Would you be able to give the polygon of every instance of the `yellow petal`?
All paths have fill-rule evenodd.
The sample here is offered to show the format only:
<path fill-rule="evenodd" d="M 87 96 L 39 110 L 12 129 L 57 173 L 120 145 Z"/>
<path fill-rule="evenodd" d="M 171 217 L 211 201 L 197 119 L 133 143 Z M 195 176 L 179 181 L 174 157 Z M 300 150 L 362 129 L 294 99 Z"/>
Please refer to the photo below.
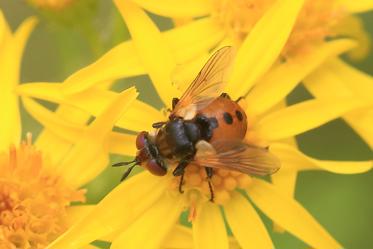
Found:
<path fill-rule="evenodd" d="M 86 216 L 93 210 L 95 206 L 93 205 L 75 205 L 77 206 L 72 206 L 68 207 L 67 212 L 67 219 L 66 221 L 68 225 L 68 227 L 70 227 L 75 223 L 82 219 Z"/>
<path fill-rule="evenodd" d="M 172 55 L 167 46 L 165 39 L 161 36 L 160 32 L 156 26 L 143 10 L 142 10 L 134 4 L 126 0 L 116 0 L 115 2 L 127 25 L 134 43 L 135 48 L 140 59 L 151 79 L 157 91 L 165 106 L 169 107 L 172 103 L 172 99 L 180 95 L 180 93 L 175 89 L 171 83 L 171 74 L 176 64 Z"/>
<path fill-rule="evenodd" d="M 44 126 L 45 127 L 39 135 L 35 143 L 38 148 L 52 161 L 51 166 L 57 165 L 60 161 L 66 154 L 70 148 L 75 139 L 67 141 L 68 140 L 62 138 L 56 130 L 52 131 Z M 70 106 L 64 105 L 60 105 L 55 112 L 57 114 L 53 116 L 52 112 L 45 112 L 45 108 L 40 110 L 46 114 L 45 118 L 50 117 L 49 119 L 56 124 L 60 123 L 66 123 L 62 121 L 58 123 L 56 119 L 61 120 L 65 120 L 73 124 L 80 125 L 84 126 L 91 116 L 87 113 L 79 109 Z M 37 108 L 42 106 L 38 105 L 37 104 Z M 37 120 L 41 123 L 44 121 Z"/>
<path fill-rule="evenodd" d="M 108 149 L 104 147 L 102 141 L 97 140 L 93 138 L 86 136 L 81 138 L 81 135 L 77 141 L 68 152 L 62 160 L 56 172 L 63 177 L 69 181 L 69 185 L 77 188 L 85 184 L 94 178 L 100 173 L 108 166 L 109 162 L 108 153 Z"/>
<path fill-rule="evenodd" d="M 62 91 L 66 94 L 72 94 L 80 92 L 101 84 L 105 82 L 125 77 L 146 74 L 145 69 L 136 52 L 133 41 L 127 41 L 118 45 L 109 51 L 96 61 L 90 65 L 78 71 L 65 80 Z M 203 18 L 194 21 L 189 24 L 163 32 L 161 36 L 167 41 L 178 64 L 182 64 L 187 61 L 197 56 L 201 53 L 209 50 L 217 44 L 222 38 L 224 33 L 210 18 Z"/>
<path fill-rule="evenodd" d="M 118 121 L 117 126 L 127 129 L 135 131 L 141 131 L 150 129 L 152 124 L 160 121 L 164 121 L 166 117 L 162 113 L 162 112 L 157 110 L 150 105 L 140 101 L 135 101 L 128 110 L 125 116 Z M 146 115 L 139 115 L 139 113 L 146 113 Z"/>
<path fill-rule="evenodd" d="M 19 61 L 20 61 L 27 41 L 31 33 L 35 27 L 37 23 L 37 18 L 35 17 L 30 17 L 23 21 L 22 23 L 18 28 L 14 34 L 14 38 L 13 41 L 15 48 L 16 55 L 15 53 L 16 58 L 13 58 Z M 19 71 L 19 67 L 18 70 L 16 71 Z"/>
<path fill-rule="evenodd" d="M 106 135 L 111 131 L 113 127 L 117 122 L 128 110 L 128 109 L 134 101 L 138 95 L 135 88 L 132 87 L 118 94 L 115 98 L 110 104 L 106 106 L 104 110 L 92 123 L 89 128 L 92 135 L 99 137 L 103 140 Z"/>
<path fill-rule="evenodd" d="M 111 153 L 130 156 L 135 156 L 137 151 L 135 146 L 136 142 L 136 136 L 134 135 L 115 133 L 117 132 L 112 132 L 109 136 L 107 140 L 109 144 L 109 150 Z"/>
<path fill-rule="evenodd" d="M 7 41 L 11 36 L 11 31 L 9 26 L 2 11 L 0 9 L 0 51 L 4 51 L 3 48 Z"/>
<path fill-rule="evenodd" d="M 164 192 L 168 184 L 164 177 L 156 177 L 147 172 L 144 172 L 128 179 L 113 190 L 84 218 L 78 222 L 54 242 L 46 248 L 49 249 L 79 248 L 97 239 L 102 238 L 121 229 L 127 227 L 154 204 Z"/>
<path fill-rule="evenodd" d="M 169 249 L 194 249 L 192 229 L 191 231 L 191 229 L 181 225 L 176 225 L 173 229 L 173 231 L 171 235 L 165 240 L 162 247 L 160 248 Z M 232 249 L 240 249 L 241 247 L 233 237 L 229 237 L 229 248 Z"/>
<path fill-rule="evenodd" d="M 0 120 L 2 120 L 0 123 L 0 150 L 6 150 L 10 144 L 17 144 L 20 142 L 21 132 L 21 122 L 20 118 L 18 97 L 14 93 L 14 87 L 18 84 L 23 51 L 29 36 L 36 23 L 36 19 L 32 17 L 23 22 L 17 30 L 13 37 L 10 33 L 10 30 L 2 13 L 0 13 L 0 26 L 1 30 L 0 45 L 0 84 L 1 88 L 0 95 Z"/>
<path fill-rule="evenodd" d="M 56 171 L 70 181 L 71 185 L 78 187 L 90 180 L 103 170 L 108 165 L 108 150 L 106 146 L 106 136 L 110 134 L 112 128 L 115 123 L 137 96 L 135 88 L 131 88 L 119 94 L 117 98 L 108 106 L 104 112 L 93 121 L 89 128 L 83 129 L 79 126 L 74 125 L 69 122 L 54 118 L 49 111 L 39 105 L 31 100 L 25 99 L 25 106 L 33 116 L 38 117 L 44 122 L 46 127 L 52 128 L 50 130 L 55 132 L 61 136 L 65 136 L 69 141 L 75 142 L 73 147 L 69 148 L 68 153 L 63 158 L 56 168 Z"/>
<path fill-rule="evenodd" d="M 281 167 L 276 173 L 271 175 L 272 184 L 274 185 L 276 189 L 286 196 L 293 197 L 296 185 L 297 176 L 298 172 L 298 168 L 293 166 L 295 165 L 289 164 L 285 161 L 281 161 Z M 281 142 L 292 146 L 297 148 L 297 142 L 295 137 L 290 137 L 285 139 L 281 140 Z M 273 229 L 275 232 L 282 233 L 286 230 L 278 224 L 273 221 Z M 285 99 L 274 107 L 275 110 L 279 110 L 287 106 L 286 100 Z M 271 145 L 269 149 L 271 150 Z"/>
<path fill-rule="evenodd" d="M 131 0 L 145 9 L 156 14 L 163 16 L 175 18 L 196 17 L 203 16 L 209 14 L 211 7 L 209 1 L 205 0 L 189 0 L 183 1 L 181 6 L 179 2 L 171 0 L 159 0 L 155 1 L 155 0 L 151 1 L 145 0 Z"/>
<path fill-rule="evenodd" d="M 330 236 L 314 218 L 295 200 L 278 192 L 272 185 L 262 180 L 254 178 L 251 187 L 247 190 L 250 197 L 258 208 L 266 214 L 270 218 L 279 224 L 291 233 L 311 246 L 320 249 L 339 249 L 343 247 Z"/>
<path fill-rule="evenodd" d="M 284 0 L 280 1 L 276 1 L 273 5 L 257 23 L 246 38 L 238 51 L 231 78 L 226 90 L 232 95 L 233 99 L 246 95 L 252 86 L 271 66 L 277 59 L 282 49 L 286 42 L 295 22 L 299 12 L 303 4 L 303 0 Z"/>
<path fill-rule="evenodd" d="M 81 248 L 82 249 L 100 249 L 100 247 L 97 247 L 93 245 L 87 245 Z"/>
<path fill-rule="evenodd" d="M 371 110 L 354 111 L 354 112 L 344 116 L 344 118 L 347 122 L 360 136 L 370 147 L 372 150 L 373 148 L 373 131 L 372 127 L 373 119 L 373 109 L 369 109 Z"/>
<path fill-rule="evenodd" d="M 105 82 L 114 80 L 125 77 L 129 77 L 144 74 L 145 71 L 134 49 L 132 42 L 128 41 L 129 42 L 123 42 L 112 49 L 95 62 L 73 74 L 64 81 L 63 88 L 63 93 L 70 94 L 82 91 L 95 85 L 102 84 Z"/>
<path fill-rule="evenodd" d="M 39 134 L 34 143 L 37 148 L 46 156 L 51 163 L 46 165 L 53 167 L 57 166 L 58 164 L 67 153 L 70 149 L 73 142 L 73 140 L 69 140 L 65 139 L 60 135 L 56 135 L 58 130 L 53 131 L 55 132 L 50 131 L 50 126 L 45 127 L 43 124 L 44 128 L 40 134 Z M 42 124 L 45 122 L 38 120 L 39 123 Z M 50 115 L 54 115 L 51 112 Z"/>
<path fill-rule="evenodd" d="M 262 220 L 247 199 L 237 192 L 233 194 L 233 195 L 230 201 L 224 206 L 224 210 L 227 218 L 228 223 L 233 232 L 234 236 L 238 241 L 241 247 L 247 249 L 255 249 L 259 248 L 264 249 L 270 249 L 274 248 L 274 246 Z"/>
<path fill-rule="evenodd" d="M 258 83 L 250 92 L 246 98 L 246 100 L 249 104 L 246 112 L 255 115 L 259 115 L 265 112 L 282 100 L 285 99 L 286 95 L 309 74 L 329 57 L 337 55 L 346 51 L 356 45 L 354 41 L 347 39 L 340 39 L 323 43 L 320 47 L 314 48 L 312 52 L 295 57 L 283 63 L 274 66 Z"/>
<path fill-rule="evenodd" d="M 351 96 L 369 102 L 371 99 L 371 92 L 373 92 L 373 78 L 337 59 L 332 59 L 325 63 L 318 69 L 304 80 L 305 85 L 310 92 L 317 98 L 325 98 L 331 96 L 339 96 L 337 97 Z M 367 110 L 357 110 L 352 113 L 349 113 L 343 116 L 343 117 L 347 122 L 361 137 L 365 141 L 373 148 L 373 132 L 370 127 L 373 120 L 373 114 Z"/>
<path fill-rule="evenodd" d="M 51 132 L 56 136 L 58 136 L 66 141 L 70 141 L 70 143 L 77 140 L 76 139 L 80 135 L 86 131 L 83 127 L 67 121 L 58 117 L 51 111 L 39 104 L 35 101 L 29 98 L 23 97 L 22 100 L 24 106 L 28 113 L 44 126 L 43 127 Z M 44 144 L 42 148 L 44 148 Z"/>
<path fill-rule="evenodd" d="M 138 95 L 135 88 L 131 88 L 120 93 L 116 99 L 106 107 L 104 112 L 94 120 L 86 130 L 87 131 L 76 138 L 76 142 L 67 155 L 63 159 L 59 167 L 59 173 L 69 180 L 72 185 L 78 187 L 86 183 L 98 175 L 108 164 L 108 150 L 107 145 L 105 142 L 107 137 L 110 133 L 114 125 L 117 121 L 127 110 L 130 105 Z"/>
<path fill-rule="evenodd" d="M 330 95 L 341 96 L 347 96 L 346 94 L 342 95 L 338 90 L 338 88 L 350 90 L 356 97 L 357 94 L 360 98 L 364 98 L 368 102 L 370 102 L 372 98 L 371 92 L 373 92 L 373 77 L 351 66 L 339 59 L 334 58 L 329 60 L 325 63 L 316 71 L 311 75 L 315 78 L 318 73 L 319 75 L 318 81 L 322 80 L 324 81 L 323 77 L 328 77 L 327 80 L 332 80 L 331 86 L 321 86 L 320 83 L 314 82 L 314 84 L 318 84 L 316 91 L 317 89 L 317 95 L 318 97 L 321 93 L 322 90 L 325 96 L 325 91 L 333 89 L 332 92 L 329 92 L 329 97 Z M 314 85 L 312 90 L 315 88 Z"/>
<path fill-rule="evenodd" d="M 29 114 L 35 118 L 44 128 L 43 132 L 40 134 L 36 141 L 36 146 L 43 151 L 43 154 L 47 155 L 52 161 L 51 166 L 58 167 L 58 163 L 64 158 L 67 153 L 71 148 L 72 144 L 76 142 L 78 137 L 87 132 L 87 129 L 83 126 L 78 125 L 72 122 L 69 122 L 60 116 L 60 112 L 54 113 L 45 108 L 36 102 L 28 98 L 23 98 L 24 105 Z M 117 154 L 133 156 L 136 151 L 135 142 L 135 136 L 132 135 L 122 134 L 112 131 L 107 139 L 110 152 Z"/>
<path fill-rule="evenodd" d="M 290 106 L 278 111 L 269 114 L 259 121 L 255 128 L 260 138 L 271 141 L 277 140 L 293 136 L 320 126 L 341 116 L 353 110 L 369 106 L 369 104 L 363 102 L 358 99 L 351 97 L 347 97 L 343 98 L 338 98 L 316 99 L 305 101 L 301 103 Z"/>
<path fill-rule="evenodd" d="M 347 8 L 348 11 L 352 13 L 357 13 L 369 11 L 373 9 L 373 1 L 369 0 L 361 0 L 357 1 L 345 0 L 338 0 L 337 3 L 338 1 L 341 5 L 343 7 Z"/>
<path fill-rule="evenodd" d="M 333 28 L 333 32 L 337 34 L 342 37 L 348 37 L 355 40 L 359 45 L 347 53 L 350 59 L 357 61 L 364 59 L 368 56 L 371 49 L 371 42 L 370 33 L 367 31 L 365 29 L 363 20 L 357 16 L 349 15 L 338 22 L 337 26 Z"/>
<path fill-rule="evenodd" d="M 197 215 L 193 223 L 193 236 L 196 249 L 228 249 L 229 245 L 227 233 L 224 222 L 221 212 L 219 208 L 216 204 L 210 203 L 202 203 L 197 210 Z"/>
<path fill-rule="evenodd" d="M 17 93 L 24 96 L 28 96 L 42 99 L 61 104 L 71 105 L 85 111 L 94 116 L 98 116 L 103 112 L 104 108 L 118 96 L 118 93 L 112 92 L 110 91 L 93 88 L 78 94 L 66 96 L 61 94 L 62 84 L 42 83 L 30 83 L 28 84 L 23 84 L 17 87 Z M 154 122 L 162 121 L 164 117 L 161 112 L 160 112 L 153 107 L 140 101 L 135 100 L 121 119 L 119 119 L 116 125 L 125 129 L 136 131 L 148 130 Z M 143 112 L 148 114 L 145 116 L 140 116 L 138 115 Z"/>
<path fill-rule="evenodd" d="M 362 173 L 368 171 L 373 168 L 373 161 L 340 161 L 318 160 L 307 156 L 298 150 L 294 147 L 283 143 L 273 143 L 270 147 L 271 152 L 275 154 L 279 158 L 282 163 L 286 164 L 288 168 L 284 168 L 284 171 L 294 168 L 301 170 L 324 170 L 335 173 L 342 174 L 351 174 Z"/>
<path fill-rule="evenodd" d="M 276 189 L 284 195 L 291 197 L 293 198 L 296 185 L 297 175 L 298 173 L 297 169 L 291 170 L 282 170 L 285 168 L 289 168 L 294 167 L 294 165 L 290 165 L 286 162 L 281 161 L 281 167 L 279 171 L 272 175 L 271 174 L 271 179 L 273 184 Z M 281 233 L 285 232 L 285 229 L 277 223 L 273 223 L 273 230 L 277 232 Z"/>
<path fill-rule="evenodd" d="M 186 92 L 184 91 L 189 87 L 191 83 L 196 77 L 202 68 L 208 60 L 211 54 L 207 53 L 202 53 L 199 57 L 187 63 L 186 63 L 176 66 L 172 76 L 172 81 L 175 86 L 182 92 Z"/>
<path fill-rule="evenodd" d="M 159 249 L 164 240 L 168 240 L 167 236 L 172 236 L 171 230 L 176 223 L 183 209 L 183 199 L 179 196 L 163 195 L 153 206 L 126 229 L 113 241 L 111 248 L 114 249 L 120 249 L 124 248 L 131 249 L 145 248 L 152 249 Z M 144 235 L 152 235 L 145 238 L 144 240 Z"/>
<path fill-rule="evenodd" d="M 216 24 L 212 18 L 205 17 L 201 19 L 195 20 L 189 24 L 178 27 L 166 32 L 162 33 L 165 39 L 169 45 L 171 49 L 178 64 L 182 64 L 188 62 L 192 59 L 210 51 L 213 48 L 223 39 L 224 33 L 222 29 Z"/>
<path fill-rule="evenodd" d="M 170 235 L 166 240 L 165 239 L 161 248 L 168 249 L 176 249 L 174 248 L 183 249 L 192 249 L 194 246 L 193 241 L 193 237 L 191 229 L 181 225 L 177 225 L 173 228 L 173 232 Z"/>

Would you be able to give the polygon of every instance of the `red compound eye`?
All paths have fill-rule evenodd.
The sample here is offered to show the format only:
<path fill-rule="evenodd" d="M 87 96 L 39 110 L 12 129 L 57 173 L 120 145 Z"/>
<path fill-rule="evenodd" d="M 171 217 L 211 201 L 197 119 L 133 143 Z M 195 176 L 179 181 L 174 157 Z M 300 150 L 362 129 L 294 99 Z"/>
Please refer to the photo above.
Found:
<path fill-rule="evenodd" d="M 147 132 L 143 131 L 141 132 L 137 135 L 136 142 L 136 146 L 138 150 L 140 150 L 144 148 L 145 144 L 145 139 L 147 138 L 145 138 L 148 134 Z"/>
<path fill-rule="evenodd" d="M 155 159 L 150 159 L 146 164 L 145 168 L 146 167 L 152 174 L 159 176 L 163 176 L 166 175 L 167 171 L 159 165 Z"/>

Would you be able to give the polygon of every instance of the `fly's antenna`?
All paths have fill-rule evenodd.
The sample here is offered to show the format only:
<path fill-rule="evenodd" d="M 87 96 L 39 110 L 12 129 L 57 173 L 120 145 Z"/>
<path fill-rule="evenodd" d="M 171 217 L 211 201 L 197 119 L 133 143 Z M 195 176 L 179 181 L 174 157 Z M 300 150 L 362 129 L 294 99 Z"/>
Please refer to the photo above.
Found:
<path fill-rule="evenodd" d="M 134 160 L 126 162 L 119 162 L 112 165 L 113 167 L 117 167 L 126 166 L 130 165 L 128 169 L 127 169 L 123 175 L 120 180 L 121 182 L 127 178 L 135 166 L 139 165 L 140 161 L 139 163 L 137 156 Z"/>
<path fill-rule="evenodd" d="M 133 164 L 135 165 L 130 166 L 127 170 L 123 175 L 120 180 L 121 182 L 125 180 L 131 172 L 134 167 L 138 165 L 137 164 Z"/>
<path fill-rule="evenodd" d="M 112 167 L 118 167 L 125 166 L 129 165 L 133 163 L 137 163 L 136 157 L 134 160 L 126 162 L 119 162 L 112 165 Z"/>

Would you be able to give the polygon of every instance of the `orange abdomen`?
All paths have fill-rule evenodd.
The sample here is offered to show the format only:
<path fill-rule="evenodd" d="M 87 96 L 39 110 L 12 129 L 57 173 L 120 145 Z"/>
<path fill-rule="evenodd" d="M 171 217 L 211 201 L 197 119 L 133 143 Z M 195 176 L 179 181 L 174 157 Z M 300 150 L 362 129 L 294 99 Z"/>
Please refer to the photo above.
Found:
<path fill-rule="evenodd" d="M 208 142 L 212 142 L 217 140 L 238 139 L 244 139 L 247 129 L 247 117 L 245 113 L 241 107 L 234 101 L 228 98 L 224 97 L 218 97 L 209 105 L 205 108 L 199 111 L 198 113 L 210 118 L 216 118 L 218 124 L 218 128 L 214 129 L 212 139 Z"/>

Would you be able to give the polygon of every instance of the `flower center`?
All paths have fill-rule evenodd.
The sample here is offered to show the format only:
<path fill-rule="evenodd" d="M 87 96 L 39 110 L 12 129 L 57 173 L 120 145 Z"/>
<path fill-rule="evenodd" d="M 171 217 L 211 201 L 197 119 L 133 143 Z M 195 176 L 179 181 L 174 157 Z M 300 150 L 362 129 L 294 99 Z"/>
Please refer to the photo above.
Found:
<path fill-rule="evenodd" d="M 337 5 L 335 1 L 315 0 L 307 0 L 299 14 L 297 21 L 287 42 L 282 52 L 282 56 L 286 58 L 295 54 L 305 52 L 313 44 L 323 41 L 326 37 L 334 35 L 332 29 L 336 26 L 343 16 L 343 12 L 340 6 Z M 275 0 L 214 0 L 212 16 L 218 24 L 223 26 L 229 36 L 237 43 L 241 43 L 257 22 L 273 4 Z"/>
<path fill-rule="evenodd" d="M 246 188 L 250 185 L 251 181 L 251 176 L 239 172 L 221 169 L 213 169 L 213 175 L 210 182 L 211 182 L 212 189 L 214 196 L 214 203 L 221 205 L 228 201 L 231 197 L 231 193 L 237 189 L 242 189 Z M 208 201 L 211 197 L 211 193 L 205 168 L 199 166 L 193 165 L 189 165 L 185 170 L 182 188 L 186 197 L 192 206 L 193 205 L 196 197 L 195 196 L 196 190 L 200 194 L 198 198 L 204 201 Z M 179 186 L 181 177 L 173 177 L 171 185 L 171 189 L 178 191 Z"/>
<path fill-rule="evenodd" d="M 66 209 L 73 201 L 84 201 L 84 191 L 75 190 L 63 182 L 61 178 L 55 175 L 46 168 L 41 152 L 36 150 L 31 144 L 31 137 L 29 137 L 27 142 L 23 143 L 17 148 L 12 146 L 8 152 L 0 152 L 0 248 L 9 249 L 17 248 L 21 249 L 25 248 L 34 249 L 44 248 L 67 228 L 66 218 L 67 214 Z"/>

